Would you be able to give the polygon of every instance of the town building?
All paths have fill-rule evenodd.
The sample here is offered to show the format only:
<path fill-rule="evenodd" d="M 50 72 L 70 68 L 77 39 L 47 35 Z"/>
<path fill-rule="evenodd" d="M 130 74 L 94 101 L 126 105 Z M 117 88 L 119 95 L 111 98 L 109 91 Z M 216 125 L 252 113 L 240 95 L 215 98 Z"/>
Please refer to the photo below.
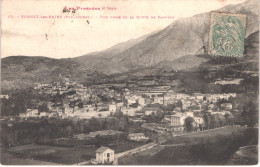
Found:
<path fill-rule="evenodd" d="M 146 137 L 145 136 L 143 133 L 132 133 L 130 134 L 129 134 L 127 138 L 128 140 L 141 141 L 147 140 L 150 138 Z"/>
<path fill-rule="evenodd" d="M 114 150 L 111 149 L 107 147 L 101 147 L 97 150 L 96 151 L 96 159 L 97 163 L 105 164 L 106 163 L 112 163 L 114 160 Z"/>
<path fill-rule="evenodd" d="M 180 132 L 184 131 L 185 127 L 184 129 L 184 125 L 175 125 L 177 126 L 173 126 L 172 129 L 174 132 Z"/>
<path fill-rule="evenodd" d="M 145 110 L 145 115 L 148 115 L 157 114 L 157 111 L 155 110 L 147 110 L 146 112 Z"/>
<path fill-rule="evenodd" d="M 138 99 L 138 104 L 143 107 L 147 104 L 145 104 L 145 99 L 141 97 L 141 98 Z"/>
<path fill-rule="evenodd" d="M 0 95 L 0 98 L 4 98 L 9 99 L 9 95 Z"/>
<path fill-rule="evenodd" d="M 180 116 L 172 115 L 170 117 L 170 125 L 172 126 L 181 125 L 181 121 L 179 120 L 181 119 Z"/>
<path fill-rule="evenodd" d="M 114 104 L 110 104 L 109 107 L 109 111 L 111 112 L 115 112 L 116 110 L 116 105 Z"/>
<path fill-rule="evenodd" d="M 39 112 L 38 109 L 27 109 L 26 113 L 26 117 L 38 117 L 39 116 Z"/>
<path fill-rule="evenodd" d="M 230 110 L 228 111 L 232 110 L 232 103 L 225 103 L 221 104 L 221 107 L 225 110 Z"/>

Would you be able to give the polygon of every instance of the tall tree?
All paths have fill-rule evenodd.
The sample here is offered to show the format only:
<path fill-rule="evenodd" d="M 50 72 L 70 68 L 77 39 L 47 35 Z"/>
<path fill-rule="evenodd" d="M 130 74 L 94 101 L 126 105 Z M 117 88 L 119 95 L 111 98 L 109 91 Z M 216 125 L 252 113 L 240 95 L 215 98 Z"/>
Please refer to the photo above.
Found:
<path fill-rule="evenodd" d="M 192 132 L 194 127 L 193 126 L 194 119 L 192 117 L 188 117 L 186 118 L 185 119 L 185 125 L 187 132 Z"/>

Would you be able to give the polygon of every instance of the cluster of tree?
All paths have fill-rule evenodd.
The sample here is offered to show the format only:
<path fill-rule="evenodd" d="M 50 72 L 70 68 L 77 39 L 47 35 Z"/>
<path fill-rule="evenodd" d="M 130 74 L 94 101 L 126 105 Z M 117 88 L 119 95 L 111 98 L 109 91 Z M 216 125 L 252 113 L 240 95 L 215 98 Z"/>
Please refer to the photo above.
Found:
<path fill-rule="evenodd" d="M 129 107 L 136 108 L 138 107 L 138 103 L 132 103 L 134 104 L 130 104 Z"/>
<path fill-rule="evenodd" d="M 5 98 L 1 99 L 1 104 L 0 102 L 1 108 L 1 115 L 4 116 L 15 116 L 19 114 L 20 113 L 24 113 L 29 108 L 37 108 L 39 103 L 41 102 L 48 101 L 49 97 L 45 95 L 39 94 L 32 89 L 27 89 L 25 90 L 20 90 L 11 94 L 10 98 L 8 99 Z"/>
<path fill-rule="evenodd" d="M 221 104 L 226 103 L 226 102 L 231 103 L 233 107 L 231 111 L 232 115 L 228 114 L 225 114 L 224 116 L 216 114 L 212 115 L 206 111 L 208 110 L 206 108 L 203 112 L 203 117 L 205 125 L 203 125 L 207 128 L 214 128 L 230 124 L 234 124 L 237 122 L 245 122 L 246 125 L 250 126 L 254 126 L 258 121 L 258 98 L 256 94 L 242 93 L 244 94 L 239 94 L 238 93 L 236 97 L 231 97 L 227 100 L 222 99 L 217 102 L 216 105 L 217 108 L 222 109 Z"/>
<path fill-rule="evenodd" d="M 52 103 L 53 103 L 56 108 L 57 105 L 57 107 L 62 105 L 63 101 L 64 97 L 65 99 L 65 94 L 61 95 L 59 94 L 57 94 L 55 95 L 50 98 Z"/>
<path fill-rule="evenodd" d="M 239 147 L 244 146 L 250 144 L 257 144 L 258 142 L 258 130 L 256 129 L 246 129 L 245 132 L 241 133 L 232 133 L 232 135 L 220 135 L 214 138 L 214 140 L 206 139 L 201 141 L 197 144 L 191 146 L 190 151 L 190 152 L 194 159 L 200 160 L 205 162 L 207 164 L 224 164 L 230 157 L 233 153 L 239 149 Z"/>
<path fill-rule="evenodd" d="M 233 111 L 235 118 L 234 116 L 234 121 L 245 121 L 248 126 L 252 126 L 258 123 L 258 107 L 259 103 L 258 98 L 258 93 L 256 93 L 257 91 L 255 93 L 251 93 L 239 94 L 234 98 L 231 98 L 230 101 L 233 105 L 233 110 L 235 110 L 237 111 Z"/>
<path fill-rule="evenodd" d="M 128 117 L 123 115 L 121 112 L 116 112 L 112 118 L 102 119 L 92 118 L 88 120 L 82 120 L 60 119 L 43 119 L 35 120 L 33 119 L 21 122 L 15 122 L 12 126 L 8 126 L 8 122 L 1 122 L 1 142 L 6 146 L 10 145 L 23 144 L 37 142 L 46 142 L 53 139 L 64 137 L 70 137 L 75 134 L 84 133 L 88 133 L 93 131 L 106 130 L 116 130 L 126 132 L 128 132 L 141 126 L 140 124 L 129 121 Z"/>
<path fill-rule="evenodd" d="M 219 108 L 221 108 L 221 105 L 224 103 L 228 103 L 229 101 L 225 99 L 221 99 L 217 101 L 216 106 Z"/>
<path fill-rule="evenodd" d="M 152 115 L 147 115 L 142 118 L 148 122 L 146 123 L 157 123 L 161 122 L 164 117 L 165 113 L 164 115 L 164 112 L 160 111 L 157 111 L 156 115 L 155 113 L 150 114 Z"/>
<path fill-rule="evenodd" d="M 235 118 L 232 116 L 228 114 L 225 114 L 224 116 L 217 114 L 215 114 L 213 115 L 207 112 L 204 112 L 203 116 L 204 124 L 200 125 L 196 125 L 195 120 L 191 117 L 187 117 L 184 121 L 184 125 L 187 132 L 191 132 L 198 129 L 202 130 L 202 128 L 205 129 L 211 129 L 220 127 L 233 124 L 235 122 Z"/>
<path fill-rule="evenodd" d="M 162 110 L 167 112 L 168 111 L 172 111 L 177 107 L 182 108 L 183 104 L 182 105 L 182 101 L 179 100 L 178 102 L 171 104 L 167 104 L 166 106 L 164 105 L 160 105 L 160 107 Z"/>
<path fill-rule="evenodd" d="M 47 103 L 42 103 L 42 104 L 38 106 L 38 111 L 41 112 L 49 112 L 49 109 Z"/>
<path fill-rule="evenodd" d="M 180 100 L 175 103 L 165 105 L 161 104 L 148 104 L 147 107 L 151 107 L 158 108 L 162 111 L 167 113 L 168 112 L 172 112 L 176 107 L 181 108 L 182 108 L 183 105 L 181 100 Z"/>
<path fill-rule="evenodd" d="M 191 117 L 187 117 L 186 119 L 185 117 L 184 124 L 185 128 L 187 132 L 192 132 L 193 131 L 195 127 L 193 123 L 194 123 L 194 119 Z"/>
<path fill-rule="evenodd" d="M 236 119 L 232 116 L 228 114 L 225 114 L 224 116 L 217 114 L 212 115 L 209 113 L 204 113 L 203 117 L 204 123 L 203 127 L 207 129 L 211 129 L 221 127 L 227 125 L 233 124 L 235 120 Z"/>

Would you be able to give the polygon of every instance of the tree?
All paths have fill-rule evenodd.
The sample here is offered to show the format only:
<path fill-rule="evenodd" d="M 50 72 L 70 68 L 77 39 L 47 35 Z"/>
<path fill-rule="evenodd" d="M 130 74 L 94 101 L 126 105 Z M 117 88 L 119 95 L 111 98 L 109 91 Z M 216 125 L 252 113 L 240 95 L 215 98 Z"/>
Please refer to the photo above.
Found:
<path fill-rule="evenodd" d="M 252 101 L 248 101 L 248 103 L 247 101 L 243 107 L 243 110 L 241 114 L 243 118 L 244 122 L 245 120 L 249 126 L 253 126 L 254 124 L 258 122 L 258 111 L 257 107 L 258 109 L 257 105 L 258 106 L 257 102 Z"/>
<path fill-rule="evenodd" d="M 188 132 L 192 132 L 194 127 L 193 128 L 193 124 L 191 124 L 195 121 L 194 120 L 192 117 L 188 117 L 186 118 L 185 119 L 185 127 L 187 131 Z"/>
<path fill-rule="evenodd" d="M 203 118 L 205 126 L 207 129 L 210 127 L 210 123 L 207 113 L 204 113 Z"/>
<path fill-rule="evenodd" d="M 83 102 L 79 102 L 78 106 L 79 108 L 83 108 L 84 106 Z"/>
<path fill-rule="evenodd" d="M 223 109 L 221 106 L 221 104 L 229 102 L 225 99 L 221 99 L 219 100 L 218 100 L 216 104 L 217 106 L 218 107 L 222 109 Z"/>
<path fill-rule="evenodd" d="M 67 131 L 69 136 L 70 136 L 72 131 L 72 127 L 73 126 L 69 125 L 66 127 L 66 131 Z"/>
<path fill-rule="evenodd" d="M 0 100 L 1 110 L 1 115 L 5 116 L 10 115 L 11 115 L 13 110 L 12 110 L 11 106 L 12 104 L 11 100 L 4 98 Z"/>
<path fill-rule="evenodd" d="M 134 104 L 130 104 L 129 107 L 136 108 L 138 107 L 138 103 L 132 103 Z"/>
<path fill-rule="evenodd" d="M 230 119 L 230 114 L 225 113 L 227 114 L 224 115 L 225 119 L 225 123 L 227 124 L 231 124 Z"/>
<path fill-rule="evenodd" d="M 182 110 L 183 104 L 181 100 L 180 100 L 176 103 L 176 107 L 180 107 Z"/>
<path fill-rule="evenodd" d="M 167 104 L 167 106 L 160 105 L 160 108 L 164 111 L 173 111 L 176 106 L 175 104 Z M 180 107 L 181 107 L 181 106 L 180 105 Z"/>
<path fill-rule="evenodd" d="M 220 120 L 219 115 L 215 114 L 216 115 L 212 115 L 210 116 L 210 120 L 211 124 L 210 122 L 210 128 L 216 128 L 220 126 Z"/>
<path fill-rule="evenodd" d="M 48 112 L 49 111 L 48 107 L 49 106 L 45 103 L 42 104 L 38 106 L 38 111 L 41 112 Z"/>
<path fill-rule="evenodd" d="M 89 120 L 88 126 L 89 130 L 89 131 L 93 131 L 102 130 L 102 126 L 101 122 L 97 119 L 93 117 Z"/>
<path fill-rule="evenodd" d="M 112 115 L 117 118 L 122 118 L 124 116 L 122 111 L 117 111 Z"/>

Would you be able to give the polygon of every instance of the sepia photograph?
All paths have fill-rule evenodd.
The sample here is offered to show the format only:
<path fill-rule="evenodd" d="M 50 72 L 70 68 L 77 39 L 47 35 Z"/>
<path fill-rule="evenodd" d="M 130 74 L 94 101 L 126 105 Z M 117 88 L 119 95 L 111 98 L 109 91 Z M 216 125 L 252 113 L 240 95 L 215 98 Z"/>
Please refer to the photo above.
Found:
<path fill-rule="evenodd" d="M 258 165 L 259 115 L 259 0 L 90 0 L 1 0 L 1 39 L 0 116 L 0 161 L 1 165 L 135 165 L 171 165 L 201 165 Z"/>

